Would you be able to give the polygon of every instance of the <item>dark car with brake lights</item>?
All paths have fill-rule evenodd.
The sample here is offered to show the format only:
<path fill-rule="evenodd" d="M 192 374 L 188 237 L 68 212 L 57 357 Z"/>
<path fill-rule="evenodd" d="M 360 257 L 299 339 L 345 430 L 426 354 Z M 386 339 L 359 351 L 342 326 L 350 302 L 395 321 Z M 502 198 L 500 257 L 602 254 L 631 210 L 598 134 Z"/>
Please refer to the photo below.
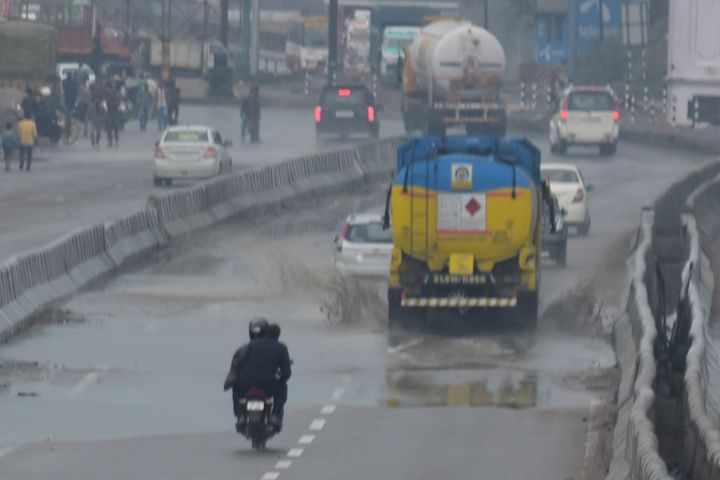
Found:
<path fill-rule="evenodd" d="M 314 111 L 317 139 L 332 136 L 347 138 L 354 135 L 367 135 L 374 139 L 379 137 L 379 128 L 378 107 L 372 94 L 368 88 L 360 85 L 337 85 L 324 87 Z"/>

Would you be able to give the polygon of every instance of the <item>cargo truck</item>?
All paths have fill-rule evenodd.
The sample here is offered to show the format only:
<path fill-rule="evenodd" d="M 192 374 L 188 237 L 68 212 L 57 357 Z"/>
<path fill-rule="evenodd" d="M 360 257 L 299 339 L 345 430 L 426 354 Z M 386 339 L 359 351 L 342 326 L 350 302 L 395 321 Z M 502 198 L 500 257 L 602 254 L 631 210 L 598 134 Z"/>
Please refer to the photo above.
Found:
<path fill-rule="evenodd" d="M 499 41 L 489 31 L 465 21 L 449 20 L 438 20 L 422 28 L 419 34 L 407 49 L 404 59 L 402 90 L 402 109 L 405 127 L 408 132 L 419 130 L 430 135 L 444 136 L 449 126 L 464 126 L 467 134 L 503 137 L 506 131 L 506 105 L 499 96 L 505 70 L 505 53 Z"/>
<path fill-rule="evenodd" d="M 396 173 L 388 197 L 386 224 L 392 224 L 393 242 L 388 291 L 389 323 L 391 329 L 406 327 L 423 321 L 429 310 L 453 310 L 466 313 L 475 309 L 501 308 L 513 309 L 521 322 L 533 329 L 537 322 L 543 212 L 549 207 L 550 215 L 555 216 L 551 195 L 540 174 L 540 152 L 527 140 L 503 141 L 485 137 L 420 137 L 407 142 L 398 149 Z"/>

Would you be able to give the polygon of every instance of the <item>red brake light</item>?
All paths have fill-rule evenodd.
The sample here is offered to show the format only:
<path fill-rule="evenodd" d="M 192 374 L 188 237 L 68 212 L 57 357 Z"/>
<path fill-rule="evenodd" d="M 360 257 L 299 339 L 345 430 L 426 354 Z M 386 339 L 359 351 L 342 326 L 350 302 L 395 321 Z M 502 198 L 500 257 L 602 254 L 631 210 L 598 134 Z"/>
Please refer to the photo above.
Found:
<path fill-rule="evenodd" d="M 367 111 L 368 121 L 370 122 L 374 122 L 375 120 L 375 109 L 373 106 L 369 106 L 367 107 Z"/>
<path fill-rule="evenodd" d="M 568 115 L 568 111 L 566 110 L 561 110 L 560 113 L 560 117 L 561 121 L 567 121 Z"/>
<path fill-rule="evenodd" d="M 579 203 L 583 201 L 584 199 L 584 192 L 582 188 L 578 189 L 574 197 L 573 198 L 573 203 Z"/>
<path fill-rule="evenodd" d="M 351 94 L 351 89 L 339 89 L 338 91 L 338 95 L 342 97 L 349 97 Z"/>
<path fill-rule="evenodd" d="M 316 122 L 320 122 L 322 119 L 322 107 L 318 106 L 316 106 L 314 112 L 315 123 Z"/>
<path fill-rule="evenodd" d="M 259 388 L 255 387 L 251 387 L 253 388 L 250 388 L 247 394 L 248 399 L 249 398 L 258 399 L 264 398 L 265 394 L 263 390 Z"/>
<path fill-rule="evenodd" d="M 349 223 L 345 223 L 339 235 L 340 240 L 341 239 L 345 239 L 349 231 L 350 225 Z"/>
<path fill-rule="evenodd" d="M 157 159 L 162 159 L 166 158 L 164 152 L 162 148 L 158 146 L 155 147 L 154 157 Z"/>
<path fill-rule="evenodd" d="M 350 225 L 349 223 L 345 223 L 342 228 L 337 238 L 336 243 L 336 251 L 338 252 L 342 252 L 342 240 L 345 239 L 348 233 Z"/>
<path fill-rule="evenodd" d="M 613 118 L 616 122 L 620 120 L 620 112 L 616 110 L 614 111 L 613 112 Z"/>
<path fill-rule="evenodd" d="M 214 147 L 209 147 L 206 151 L 204 155 L 204 158 L 213 158 L 217 157 L 218 152 L 217 151 Z"/>

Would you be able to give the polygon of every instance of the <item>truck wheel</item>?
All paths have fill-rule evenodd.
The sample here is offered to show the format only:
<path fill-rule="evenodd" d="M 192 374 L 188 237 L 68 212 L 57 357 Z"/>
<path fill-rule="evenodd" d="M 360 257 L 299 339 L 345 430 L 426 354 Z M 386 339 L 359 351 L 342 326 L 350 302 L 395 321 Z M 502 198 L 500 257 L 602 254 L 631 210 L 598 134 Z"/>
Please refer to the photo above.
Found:
<path fill-rule="evenodd" d="M 556 148 L 559 155 L 564 156 L 567 154 L 568 147 L 567 142 L 561 139 L 559 139 L 558 143 Z"/>
<path fill-rule="evenodd" d="M 536 331 L 538 320 L 538 292 L 522 292 L 518 294 L 518 302 L 517 306 L 518 310 L 518 319 L 526 329 L 532 332 Z"/>
<path fill-rule="evenodd" d="M 566 267 L 567 257 L 567 245 L 564 245 L 556 258 L 556 262 L 557 266 L 561 268 L 565 268 Z"/>

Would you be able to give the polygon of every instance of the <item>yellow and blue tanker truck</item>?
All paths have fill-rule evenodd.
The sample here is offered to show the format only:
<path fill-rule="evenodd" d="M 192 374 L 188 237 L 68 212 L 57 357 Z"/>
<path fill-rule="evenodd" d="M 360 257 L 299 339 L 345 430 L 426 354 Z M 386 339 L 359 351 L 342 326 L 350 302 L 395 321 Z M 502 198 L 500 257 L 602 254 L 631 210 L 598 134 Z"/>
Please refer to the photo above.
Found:
<path fill-rule="evenodd" d="M 386 224 L 392 224 L 393 241 L 388 294 L 390 328 L 403 327 L 423 320 L 428 310 L 453 309 L 464 312 L 478 308 L 513 308 L 523 323 L 532 328 L 537 324 L 543 202 L 549 202 L 550 193 L 540 174 L 540 151 L 526 139 L 502 140 L 480 137 L 419 137 L 404 143 L 397 151 L 397 168 L 388 197 Z"/>

